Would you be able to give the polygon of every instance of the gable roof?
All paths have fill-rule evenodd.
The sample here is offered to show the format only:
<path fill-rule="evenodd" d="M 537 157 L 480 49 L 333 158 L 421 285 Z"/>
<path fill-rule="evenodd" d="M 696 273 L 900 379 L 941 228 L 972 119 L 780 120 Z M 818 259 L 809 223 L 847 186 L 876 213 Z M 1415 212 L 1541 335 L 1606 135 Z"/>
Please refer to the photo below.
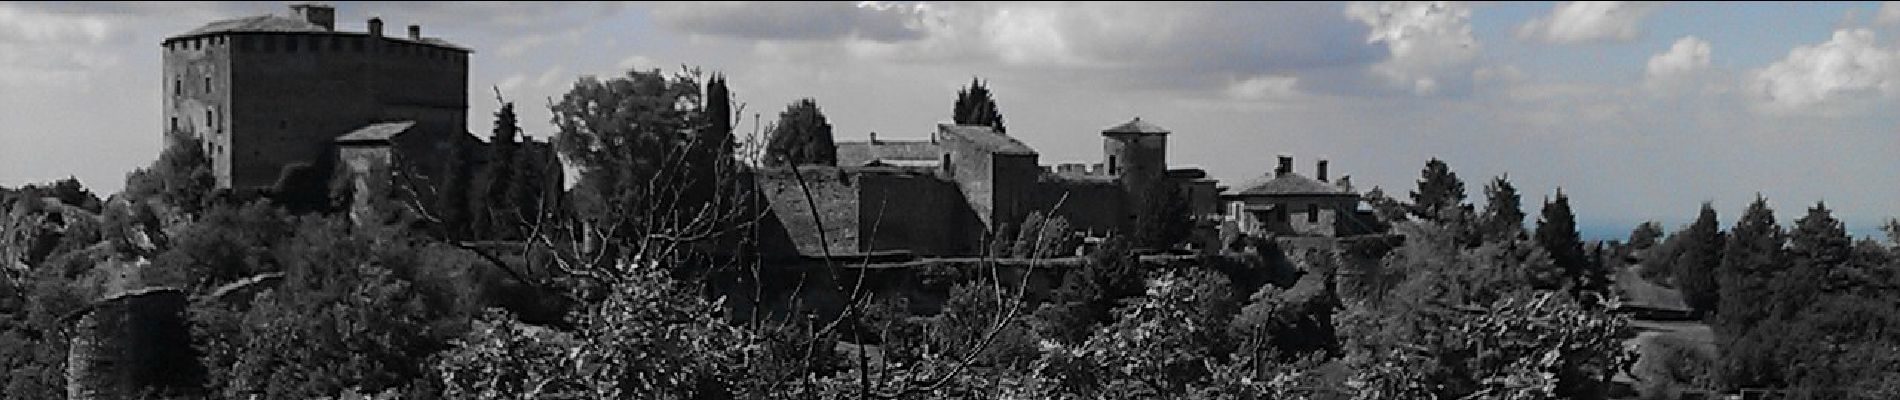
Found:
<path fill-rule="evenodd" d="M 1108 128 L 1103 130 L 1102 133 L 1107 134 L 1168 134 L 1172 132 L 1169 130 L 1143 120 L 1139 117 L 1135 117 L 1134 119 L 1128 122 Z"/>
<path fill-rule="evenodd" d="M 334 138 L 335 143 L 343 145 L 382 144 L 390 142 L 394 137 L 407 131 L 417 123 L 414 121 L 397 121 L 372 124 Z"/>
<path fill-rule="evenodd" d="M 992 127 L 981 125 L 959 125 L 947 123 L 943 123 L 938 125 L 940 134 L 963 138 L 993 153 L 1002 154 L 1025 155 L 1033 155 L 1037 154 L 1032 148 L 1012 137 L 995 132 Z"/>
<path fill-rule="evenodd" d="M 1244 189 L 1236 195 L 1238 196 L 1353 196 L 1357 194 L 1333 184 L 1323 182 L 1294 173 L 1289 173 L 1277 176 L 1270 173 L 1241 185 Z"/>

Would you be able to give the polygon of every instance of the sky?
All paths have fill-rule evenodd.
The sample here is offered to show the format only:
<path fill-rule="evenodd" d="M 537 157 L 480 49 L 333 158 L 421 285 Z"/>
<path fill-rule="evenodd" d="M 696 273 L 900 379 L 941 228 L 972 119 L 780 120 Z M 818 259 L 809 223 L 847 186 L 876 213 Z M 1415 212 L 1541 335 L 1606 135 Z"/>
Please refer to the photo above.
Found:
<path fill-rule="evenodd" d="M 927 138 L 937 122 L 948 120 L 957 89 L 980 77 L 992 89 L 1012 135 L 1039 150 L 1043 162 L 1100 162 L 1100 129 L 1137 117 L 1170 129 L 1169 163 L 1202 168 L 1229 186 L 1272 171 L 1276 154 L 1290 154 L 1303 174 L 1321 157 L 1363 191 L 1376 186 L 1403 199 L 1430 158 L 1447 161 L 1477 204 L 1492 177 L 1509 176 L 1533 219 L 1543 201 L 1561 188 L 1575 210 L 1586 238 L 1620 238 L 1641 221 L 1657 221 L 1672 231 L 1690 222 L 1702 202 L 1712 202 L 1726 227 L 1757 194 L 1768 199 L 1785 226 L 1822 201 L 1859 237 L 1900 213 L 1900 10 L 1897 2 L 1785 3 L 1625 3 L 1621 2 L 1069 3 L 896 2 L 752 3 L 336 2 L 338 30 L 361 31 L 370 15 L 475 49 L 470 59 L 469 127 L 483 137 L 492 122 L 495 89 L 519 104 L 530 136 L 552 136 L 546 105 L 584 76 L 611 78 L 632 69 L 676 72 L 687 66 L 724 73 L 746 116 L 768 122 L 798 98 L 815 98 L 840 139 Z M 0 2 L 0 187 L 75 177 L 102 194 L 120 190 L 125 174 L 156 159 L 161 137 L 160 40 L 216 20 L 288 12 L 287 3 Z"/>

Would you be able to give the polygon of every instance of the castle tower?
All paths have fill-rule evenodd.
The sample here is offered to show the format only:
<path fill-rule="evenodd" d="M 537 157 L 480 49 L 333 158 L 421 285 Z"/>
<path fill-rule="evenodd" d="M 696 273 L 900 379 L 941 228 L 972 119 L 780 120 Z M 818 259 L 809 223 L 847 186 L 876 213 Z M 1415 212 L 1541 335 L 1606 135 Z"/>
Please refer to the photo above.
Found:
<path fill-rule="evenodd" d="M 1154 185 L 1161 184 L 1166 173 L 1166 138 L 1170 131 L 1136 117 L 1131 121 L 1105 129 L 1102 133 L 1104 140 L 1105 171 L 1107 175 L 1118 177 L 1125 196 L 1125 226 L 1132 227 L 1138 214 L 1147 208 L 1148 195 Z"/>
<path fill-rule="evenodd" d="M 369 20 L 366 33 L 337 30 L 334 7 L 299 3 L 291 6 L 289 16 L 267 15 L 218 21 L 163 40 L 164 130 L 191 134 L 201 139 L 220 188 L 251 189 L 272 186 L 291 166 L 327 163 L 336 137 L 378 122 L 416 121 L 414 132 L 404 135 L 406 154 L 422 157 L 437 153 L 466 133 L 468 50 L 438 39 L 421 36 L 420 27 L 411 27 L 407 36 L 382 36 L 380 19 Z"/>

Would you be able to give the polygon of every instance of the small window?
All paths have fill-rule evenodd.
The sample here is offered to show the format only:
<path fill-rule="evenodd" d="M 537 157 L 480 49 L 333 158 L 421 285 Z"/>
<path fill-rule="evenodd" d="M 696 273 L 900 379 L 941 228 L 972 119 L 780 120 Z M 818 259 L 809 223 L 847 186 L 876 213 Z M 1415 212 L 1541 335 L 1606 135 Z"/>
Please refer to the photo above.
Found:
<path fill-rule="evenodd" d="M 1308 211 L 1307 223 L 1317 223 L 1319 215 L 1319 208 L 1318 204 L 1309 204 Z"/>
<path fill-rule="evenodd" d="M 207 128 L 207 130 L 215 125 L 213 121 L 213 111 L 208 108 L 205 112 L 205 125 Z"/>
<path fill-rule="evenodd" d="M 1119 174 L 1119 170 L 1117 160 L 1117 156 L 1113 155 L 1108 156 L 1108 161 L 1107 165 L 1108 173 L 1112 175 Z"/>
<path fill-rule="evenodd" d="M 170 117 L 170 131 L 175 132 L 179 130 L 178 119 L 177 117 Z"/>
<path fill-rule="evenodd" d="M 204 93 L 213 93 L 212 85 L 212 81 L 211 77 L 204 77 L 203 80 Z"/>
<path fill-rule="evenodd" d="M 174 79 L 174 97 L 182 96 L 182 79 Z"/>

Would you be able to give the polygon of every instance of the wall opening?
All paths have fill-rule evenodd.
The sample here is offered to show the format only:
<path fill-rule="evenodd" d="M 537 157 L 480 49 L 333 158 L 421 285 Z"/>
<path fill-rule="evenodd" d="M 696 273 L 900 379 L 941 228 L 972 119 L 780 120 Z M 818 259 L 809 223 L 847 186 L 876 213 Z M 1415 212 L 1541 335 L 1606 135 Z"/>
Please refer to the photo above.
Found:
<path fill-rule="evenodd" d="M 1314 204 L 1309 204 L 1308 211 L 1307 223 L 1317 223 L 1319 214 L 1319 207 L 1316 203 Z"/>

